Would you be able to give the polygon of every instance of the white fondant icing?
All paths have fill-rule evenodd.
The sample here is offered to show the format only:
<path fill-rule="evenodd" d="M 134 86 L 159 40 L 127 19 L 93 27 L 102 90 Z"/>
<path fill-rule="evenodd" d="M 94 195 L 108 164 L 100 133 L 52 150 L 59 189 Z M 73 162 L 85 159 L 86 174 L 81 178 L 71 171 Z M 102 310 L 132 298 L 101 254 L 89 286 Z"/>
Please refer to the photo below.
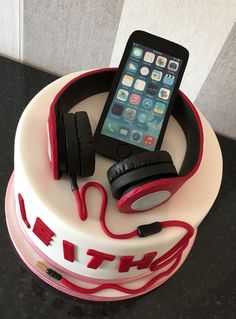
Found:
<path fill-rule="evenodd" d="M 75 73 L 63 77 L 52 83 L 36 95 L 28 105 L 21 118 L 16 132 L 14 165 L 15 169 L 15 199 L 20 192 L 24 198 L 27 217 L 30 224 L 34 225 L 36 218 L 40 217 L 56 234 L 49 246 L 45 246 L 35 235 L 32 230 L 27 228 L 20 218 L 19 206 L 16 204 L 17 214 L 25 232 L 41 251 L 60 265 L 71 271 L 84 276 L 101 279 L 124 278 L 142 274 L 146 271 L 132 267 L 128 273 L 118 273 L 117 268 L 120 256 L 129 255 L 134 255 L 136 260 L 141 259 L 146 252 L 157 251 L 160 256 L 172 247 L 185 234 L 184 230 L 179 228 L 165 229 L 156 235 L 144 238 L 137 237 L 127 240 L 119 240 L 110 238 L 102 231 L 99 221 L 99 217 L 101 198 L 99 193 L 94 189 L 89 190 L 87 197 L 89 217 L 84 223 L 78 217 L 76 205 L 70 186 L 69 179 L 65 177 L 58 181 L 53 180 L 50 164 L 47 152 L 47 138 L 46 125 L 50 104 L 60 88 L 80 73 Z M 112 198 L 106 175 L 107 170 L 114 162 L 98 155 L 96 157 L 96 170 L 94 176 L 82 179 L 78 179 L 79 185 L 93 180 L 101 183 L 108 192 L 108 201 L 106 223 L 111 231 L 118 234 L 132 231 L 139 225 L 150 223 L 155 221 L 176 220 L 181 220 L 189 223 L 196 229 L 206 215 L 213 203 L 219 190 L 222 174 L 222 158 L 217 139 L 212 129 L 201 114 L 204 132 L 204 150 L 202 163 L 198 171 L 171 199 L 164 204 L 147 212 L 134 214 L 122 214 L 117 211 L 116 200 Z M 178 171 L 185 154 L 186 145 L 184 134 L 175 120 L 171 118 L 168 125 L 162 147 L 170 152 Z M 87 110 L 94 131 L 107 96 L 106 92 L 89 98 L 82 102 L 71 110 Z M 86 253 L 89 248 L 116 255 L 116 259 L 112 262 L 104 262 L 102 266 L 96 270 L 87 268 L 87 264 L 90 258 Z M 71 263 L 63 258 L 62 241 L 66 240 L 76 245 L 75 261 Z"/>
<path fill-rule="evenodd" d="M 141 211 L 152 208 L 160 204 L 166 200 L 171 196 L 171 194 L 170 192 L 166 190 L 162 190 L 162 191 L 153 192 L 153 193 L 146 195 L 138 199 L 132 203 L 131 208 L 134 210 Z"/>
<path fill-rule="evenodd" d="M 5 207 L 6 209 L 6 219 L 9 232 L 12 240 L 19 254 L 28 267 L 38 276 L 43 280 L 58 289 L 66 293 L 76 297 L 97 301 L 102 300 L 120 300 L 134 297 L 138 295 L 128 295 L 125 293 L 112 289 L 106 289 L 92 295 L 78 293 L 65 287 L 58 282 L 49 277 L 36 266 L 38 262 L 42 260 L 42 258 L 39 254 L 30 244 L 22 232 L 22 230 L 19 226 L 18 220 L 15 217 L 15 204 L 12 199 L 13 195 L 13 175 L 9 182 L 6 197 Z M 180 263 L 173 273 L 168 276 L 166 276 L 159 280 L 149 289 L 146 292 L 157 287 L 174 274 L 182 264 L 186 258 L 192 246 L 196 236 L 196 232 L 195 232 L 182 256 Z M 129 279 L 128 286 L 126 282 L 125 286 L 134 289 L 146 284 L 148 280 L 149 280 L 158 273 L 167 269 L 172 265 L 173 262 L 161 270 L 152 275 L 135 278 L 135 280 Z M 75 278 L 54 266 L 55 265 L 50 265 L 51 267 L 59 272 L 74 284 L 88 288 L 92 286 L 96 286 L 96 284 L 92 284 Z M 47 262 L 44 263 L 49 266 Z"/>

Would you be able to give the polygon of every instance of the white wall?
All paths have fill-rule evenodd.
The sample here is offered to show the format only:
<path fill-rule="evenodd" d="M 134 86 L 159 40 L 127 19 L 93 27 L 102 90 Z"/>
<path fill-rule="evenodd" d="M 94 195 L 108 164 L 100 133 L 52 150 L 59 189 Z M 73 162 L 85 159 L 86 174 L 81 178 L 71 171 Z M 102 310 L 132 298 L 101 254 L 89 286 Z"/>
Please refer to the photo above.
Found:
<path fill-rule="evenodd" d="M 236 24 L 235 24 L 221 50 L 210 72 L 197 97 L 195 101 L 195 105 L 200 108 L 215 130 L 228 137 L 236 139 L 236 107 L 235 109 L 236 101 Z"/>
<path fill-rule="evenodd" d="M 236 0 L 230 0 L 150 0 L 146 1 L 142 0 L 125 0 L 111 60 L 109 65 L 114 66 L 118 65 L 124 49 L 125 44 L 130 34 L 137 29 L 141 29 L 181 44 L 189 50 L 190 56 L 186 71 L 182 83 L 181 87 L 190 98 L 190 99 L 195 100 L 205 80 L 234 24 L 236 16 Z"/>
<path fill-rule="evenodd" d="M 29 0 L 0 0 L 0 54 L 22 60 L 27 63 L 48 71 L 61 75 L 83 69 L 87 69 L 106 66 L 109 64 L 117 29 L 124 0 Z"/>
<path fill-rule="evenodd" d="M 69 73 L 83 69 L 88 69 L 108 66 L 110 59 L 123 5 L 123 0 L 39 0 L 24 0 L 24 29 L 23 58 L 25 62 L 60 75 Z"/>
<path fill-rule="evenodd" d="M 110 62 L 110 66 L 117 66 L 119 62 L 129 35 L 136 29 L 141 29 L 179 43 L 186 47 L 190 52 L 190 57 L 181 88 L 196 104 L 205 115 L 217 132 L 236 139 L 236 111 L 234 110 L 236 93 L 236 56 L 235 52 L 236 42 L 236 24 L 233 28 L 236 18 L 236 0 L 85 0 L 0 0 L 0 53 L 23 61 L 46 70 L 59 74 L 69 73 L 76 70 L 107 66 Z"/>
<path fill-rule="evenodd" d="M 21 25 L 20 16 L 20 12 L 21 0 L 0 0 L 0 53 L 18 59 L 20 58 L 20 23 Z"/>

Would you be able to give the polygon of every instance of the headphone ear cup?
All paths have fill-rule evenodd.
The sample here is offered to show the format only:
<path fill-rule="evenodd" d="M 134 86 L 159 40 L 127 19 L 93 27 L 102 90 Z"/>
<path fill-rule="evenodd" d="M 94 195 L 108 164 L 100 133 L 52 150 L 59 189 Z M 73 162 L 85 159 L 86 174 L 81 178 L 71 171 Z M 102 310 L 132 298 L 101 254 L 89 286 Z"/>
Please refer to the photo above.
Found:
<path fill-rule="evenodd" d="M 110 183 L 112 193 L 114 198 L 120 199 L 123 194 L 128 191 L 136 187 L 161 178 L 175 177 L 178 176 L 176 169 L 174 165 L 171 157 L 169 153 L 165 151 L 157 151 L 153 152 L 147 152 L 134 155 L 114 165 L 109 169 L 108 174 L 108 179 Z"/>
<path fill-rule="evenodd" d="M 93 176 L 95 169 L 95 150 L 93 137 L 91 127 L 87 113 L 83 111 L 79 112 L 76 112 L 75 115 L 76 124 L 77 136 L 79 147 L 80 170 L 80 176 L 83 177 Z"/>
<path fill-rule="evenodd" d="M 80 158 L 79 160 L 80 155 L 77 136 L 76 123 L 74 114 L 70 113 L 64 113 L 63 116 L 64 127 L 65 133 L 66 148 L 67 168 L 67 174 L 71 176 L 74 175 L 80 175 Z"/>
<path fill-rule="evenodd" d="M 119 199 L 121 198 L 123 194 L 135 188 L 136 187 L 141 186 L 150 182 L 163 178 L 177 177 L 178 175 L 174 165 L 165 163 L 166 164 L 158 164 L 147 167 L 140 168 L 136 170 L 127 173 L 113 181 L 111 185 L 111 190 L 114 198 Z"/>
<path fill-rule="evenodd" d="M 126 173 L 135 169 L 155 164 L 162 163 L 166 163 L 173 164 L 173 162 L 170 154 L 166 151 L 154 151 L 152 152 L 145 152 L 136 154 L 129 157 L 117 163 L 116 163 L 110 167 L 107 173 L 107 175 L 109 183 L 111 183 L 117 178 Z"/>

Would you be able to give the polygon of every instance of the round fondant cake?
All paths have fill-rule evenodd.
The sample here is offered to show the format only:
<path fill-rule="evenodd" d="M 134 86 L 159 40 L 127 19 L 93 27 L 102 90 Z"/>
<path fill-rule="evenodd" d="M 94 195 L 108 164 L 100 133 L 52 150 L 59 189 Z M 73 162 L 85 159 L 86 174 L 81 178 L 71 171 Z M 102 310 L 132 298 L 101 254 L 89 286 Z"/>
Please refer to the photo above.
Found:
<path fill-rule="evenodd" d="M 216 136 L 205 118 L 198 112 L 201 122 L 204 139 L 201 163 L 192 177 L 165 203 L 148 211 L 129 214 L 120 213 L 117 207 L 117 202 L 112 196 L 107 177 L 107 171 L 114 162 L 96 154 L 96 167 L 94 175 L 90 177 L 77 179 L 80 188 L 88 182 L 95 182 L 102 185 L 107 195 L 107 205 L 101 217 L 105 199 L 96 187 L 89 187 L 84 195 L 88 215 L 85 221 L 78 217 L 76 202 L 70 187 L 70 179 L 63 176 L 59 181 L 53 178 L 48 152 L 47 122 L 51 105 L 58 92 L 70 81 L 83 73 L 78 72 L 63 77 L 49 85 L 36 95 L 26 108 L 18 124 L 15 140 L 14 172 L 9 183 L 6 198 L 6 215 L 9 232 L 19 254 L 32 271 L 52 286 L 71 295 L 90 300 L 116 300 L 134 297 L 154 289 L 170 278 L 183 263 L 192 247 L 199 226 L 213 204 L 219 190 L 222 174 L 222 157 Z M 186 142 L 184 133 L 175 119 L 171 116 L 162 145 L 162 150 L 167 150 L 172 156 L 176 169 L 180 170 L 186 151 Z M 94 132 L 107 96 L 106 92 L 89 97 L 72 108 L 70 112 L 83 110 L 87 112 Z M 159 232 L 146 237 L 139 237 L 136 230 L 139 225 L 151 224 L 157 222 L 160 227 Z"/>

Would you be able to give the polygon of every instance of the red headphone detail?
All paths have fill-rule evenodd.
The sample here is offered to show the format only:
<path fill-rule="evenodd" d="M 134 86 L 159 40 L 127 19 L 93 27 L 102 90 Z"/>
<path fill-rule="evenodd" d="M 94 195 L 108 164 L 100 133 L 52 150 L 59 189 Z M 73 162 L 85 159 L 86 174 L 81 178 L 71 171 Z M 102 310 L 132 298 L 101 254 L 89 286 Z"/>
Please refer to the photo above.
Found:
<path fill-rule="evenodd" d="M 118 199 L 118 207 L 119 211 L 126 213 L 138 212 L 147 210 L 166 202 L 198 169 L 201 161 L 203 148 L 203 132 L 200 118 L 195 108 L 189 99 L 181 92 L 179 92 L 172 113 L 184 131 L 187 143 L 187 149 L 184 161 L 178 175 L 170 155 L 167 151 L 163 151 L 145 152 L 131 157 L 113 165 L 108 171 L 108 178 L 111 188 L 113 196 Z M 51 155 L 51 163 L 54 179 L 60 179 L 63 172 L 71 176 L 89 176 L 93 175 L 95 167 L 95 153 L 93 147 L 93 142 L 91 129 L 86 112 L 78 112 L 74 114 L 67 113 L 74 105 L 92 95 L 109 90 L 115 75 L 116 69 L 112 68 L 106 68 L 87 72 L 80 75 L 68 82 L 56 95 L 50 107 L 50 111 L 48 120 L 49 140 L 49 147 Z M 74 182 L 73 190 L 77 188 Z"/>

